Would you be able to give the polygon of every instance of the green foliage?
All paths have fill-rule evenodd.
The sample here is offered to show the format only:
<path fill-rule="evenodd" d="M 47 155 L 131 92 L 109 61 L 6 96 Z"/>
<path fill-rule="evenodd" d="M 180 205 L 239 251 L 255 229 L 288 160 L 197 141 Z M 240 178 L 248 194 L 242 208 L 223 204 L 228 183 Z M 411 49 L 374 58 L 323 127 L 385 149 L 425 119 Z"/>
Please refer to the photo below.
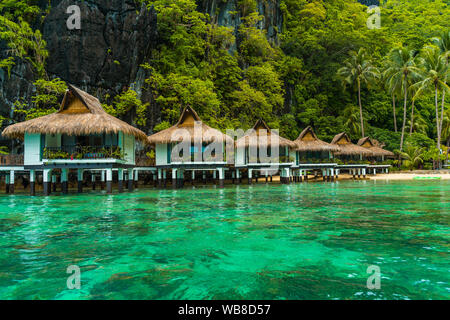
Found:
<path fill-rule="evenodd" d="M 43 153 L 44 159 L 52 159 L 50 160 L 59 159 L 64 159 L 66 160 L 71 159 L 75 159 L 79 160 L 84 159 L 100 159 L 98 158 L 107 159 L 117 159 L 122 160 L 126 157 L 126 153 L 123 152 L 121 148 L 116 146 L 110 147 L 104 147 L 100 149 L 95 147 L 87 146 L 80 146 L 74 153 L 70 154 L 68 152 L 61 150 L 55 150 L 44 148 Z"/>
<path fill-rule="evenodd" d="M 136 116 L 136 124 L 139 126 L 145 126 L 147 119 L 147 108 L 149 105 L 149 103 L 143 103 L 138 97 L 137 92 L 130 88 L 120 94 L 115 96 L 113 100 L 113 105 L 104 104 L 102 105 L 106 112 L 116 117 L 120 117 L 129 114 L 130 112 L 134 112 Z"/>
<path fill-rule="evenodd" d="M 4 146 L 0 146 L 0 155 L 8 155 L 9 153 L 8 147 Z"/>
<path fill-rule="evenodd" d="M 15 106 L 15 121 L 20 120 L 21 116 L 23 115 L 26 121 L 32 119 L 56 112 L 59 109 L 60 101 L 67 89 L 66 83 L 58 78 L 48 80 L 40 79 L 34 82 L 36 89 L 36 93 L 31 98 L 33 104 L 33 108 L 29 108 L 27 104 L 20 101 L 16 101 Z"/>
<path fill-rule="evenodd" d="M 42 36 L 40 30 L 33 30 L 28 23 L 21 16 L 15 21 L 10 20 L 5 16 L 0 15 L 0 39 L 4 40 L 9 48 L 9 57 L 1 62 L 2 67 L 7 67 L 9 73 L 14 58 L 16 57 L 29 62 L 39 77 L 43 77 L 45 74 L 45 61 L 48 56 L 48 52 L 46 49 L 46 43 Z"/>
<path fill-rule="evenodd" d="M 419 165 L 423 163 L 424 159 L 424 150 L 421 148 L 416 147 L 410 144 L 406 144 L 404 150 L 405 151 L 398 151 L 397 153 L 401 156 L 403 160 L 403 164 L 407 169 L 412 170 L 418 168 Z"/>

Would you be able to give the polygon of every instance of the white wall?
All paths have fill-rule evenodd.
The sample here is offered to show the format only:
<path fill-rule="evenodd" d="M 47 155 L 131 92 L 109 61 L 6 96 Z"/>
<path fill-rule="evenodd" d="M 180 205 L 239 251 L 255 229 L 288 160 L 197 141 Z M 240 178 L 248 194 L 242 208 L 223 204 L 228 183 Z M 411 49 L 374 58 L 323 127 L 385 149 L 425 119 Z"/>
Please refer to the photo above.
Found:
<path fill-rule="evenodd" d="M 25 134 L 24 145 L 24 165 L 38 165 L 42 164 L 41 157 L 41 135 L 39 134 L 31 134 L 27 133 Z"/>
<path fill-rule="evenodd" d="M 156 156 L 156 165 L 166 165 L 167 163 L 167 144 L 156 144 L 155 150 Z"/>
<path fill-rule="evenodd" d="M 123 137 L 124 137 L 123 142 L 124 142 L 123 149 L 126 155 L 125 158 L 127 164 L 135 164 L 135 137 L 131 135 L 128 135 L 124 134 Z"/>
<path fill-rule="evenodd" d="M 235 162 L 236 165 L 245 165 L 245 148 L 243 147 L 238 147 L 234 150 L 236 151 L 235 154 L 236 155 Z"/>

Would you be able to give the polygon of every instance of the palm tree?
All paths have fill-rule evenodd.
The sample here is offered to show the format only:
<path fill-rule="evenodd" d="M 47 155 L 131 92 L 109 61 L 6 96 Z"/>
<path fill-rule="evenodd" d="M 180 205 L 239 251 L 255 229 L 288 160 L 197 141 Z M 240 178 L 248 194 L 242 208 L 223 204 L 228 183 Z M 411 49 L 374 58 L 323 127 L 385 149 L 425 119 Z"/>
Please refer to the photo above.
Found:
<path fill-rule="evenodd" d="M 407 143 L 404 151 L 400 151 L 398 150 L 396 151 L 401 157 L 405 162 L 405 166 L 411 170 L 412 170 L 422 163 L 423 163 L 423 154 L 424 150 L 421 148 L 417 148 L 412 145 Z"/>
<path fill-rule="evenodd" d="M 413 124 L 415 123 L 414 115 L 415 107 L 415 99 L 414 99 L 417 89 L 414 85 L 411 85 L 408 89 L 410 94 L 413 98 L 411 102 L 411 112 L 410 123 Z M 410 130 L 409 134 L 411 137 L 413 130 L 413 128 L 414 126 L 410 126 Z"/>
<path fill-rule="evenodd" d="M 358 100 L 360 117 L 361 129 L 361 134 L 363 138 L 365 136 L 364 131 L 364 124 L 362 108 L 361 97 L 361 86 L 364 82 L 367 86 L 371 84 L 373 80 L 379 78 L 379 73 L 377 68 L 373 66 L 371 60 L 367 58 L 366 52 L 364 48 L 360 48 L 358 52 L 352 51 L 349 53 L 350 57 L 345 60 L 343 67 L 338 70 L 338 75 L 342 78 L 344 86 L 348 84 L 352 86 L 356 84 L 357 89 L 358 93 Z"/>
<path fill-rule="evenodd" d="M 438 47 L 448 67 L 449 63 L 450 55 L 450 31 L 446 32 L 445 32 L 440 36 L 442 37 L 433 38 L 432 40 L 434 44 Z M 444 113 L 445 103 L 445 89 L 442 94 L 441 115 L 439 124 L 439 128 L 442 135 L 442 129 Z M 446 83 L 447 78 L 445 78 L 444 82 Z"/>
<path fill-rule="evenodd" d="M 446 142 L 447 151 L 446 156 L 446 161 L 448 165 L 449 154 L 450 150 L 450 110 L 446 110 L 443 118 L 442 131 L 442 138 L 447 141 Z"/>
<path fill-rule="evenodd" d="M 412 119 L 414 120 L 408 120 L 407 123 L 407 128 L 409 128 L 410 132 L 416 132 L 424 134 L 427 134 L 428 126 L 428 124 L 426 120 L 419 114 L 417 116 Z"/>
<path fill-rule="evenodd" d="M 360 133 L 360 125 L 358 122 L 358 107 L 354 105 L 349 105 L 349 106 L 345 108 L 343 112 L 343 116 L 345 121 L 344 123 L 344 127 L 347 128 L 349 134 L 352 135 L 356 135 Z"/>
<path fill-rule="evenodd" d="M 448 65 L 443 55 L 441 55 L 438 47 L 434 46 L 425 46 L 422 51 L 419 63 L 422 69 L 420 76 L 421 80 L 414 85 L 415 89 L 417 89 L 414 99 L 418 97 L 424 90 L 433 90 L 435 95 L 435 109 L 437 133 L 437 148 L 440 149 L 441 141 L 441 130 L 438 106 L 438 96 L 439 90 L 446 91 L 450 91 L 450 89 L 446 83 L 446 79 L 449 72 Z"/>
<path fill-rule="evenodd" d="M 414 52 L 402 47 L 391 49 L 388 56 L 389 66 L 384 72 L 383 78 L 386 79 L 389 88 L 393 91 L 400 87 L 404 99 L 403 114 L 403 120 L 400 147 L 401 152 L 403 148 L 404 135 L 406 123 L 406 119 L 408 95 L 408 91 L 410 84 L 413 80 L 415 75 L 420 71 L 415 65 Z"/>
<path fill-rule="evenodd" d="M 391 61 L 386 58 L 383 64 L 384 68 L 381 81 L 384 85 L 386 89 L 391 96 L 392 97 L 393 117 L 394 131 L 396 132 L 398 131 L 397 127 L 396 108 L 396 101 L 397 97 L 401 95 L 401 87 L 399 83 L 396 84 L 396 86 L 389 86 L 389 79 L 386 79 L 386 70 L 390 68 L 390 62 Z"/>

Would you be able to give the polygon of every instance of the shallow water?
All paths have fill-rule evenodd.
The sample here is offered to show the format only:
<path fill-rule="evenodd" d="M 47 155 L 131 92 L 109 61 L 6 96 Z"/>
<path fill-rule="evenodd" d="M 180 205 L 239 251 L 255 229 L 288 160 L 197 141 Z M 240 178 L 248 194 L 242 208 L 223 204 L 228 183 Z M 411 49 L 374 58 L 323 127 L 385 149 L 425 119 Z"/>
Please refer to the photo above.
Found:
<path fill-rule="evenodd" d="M 224 190 L 211 187 L 177 190 L 141 190 L 130 193 L 106 195 L 99 192 L 80 195 L 37 197 L 0 195 L 0 299 L 446 299 L 450 298 L 449 260 L 450 218 L 450 181 L 413 181 L 409 182 L 349 181 L 334 183 L 307 183 L 284 185 L 227 186 Z M 78 265 L 81 269 L 81 290 L 69 290 L 66 286 L 68 265 Z M 369 290 L 366 285 L 369 265 L 378 265 L 381 271 L 381 289 Z"/>

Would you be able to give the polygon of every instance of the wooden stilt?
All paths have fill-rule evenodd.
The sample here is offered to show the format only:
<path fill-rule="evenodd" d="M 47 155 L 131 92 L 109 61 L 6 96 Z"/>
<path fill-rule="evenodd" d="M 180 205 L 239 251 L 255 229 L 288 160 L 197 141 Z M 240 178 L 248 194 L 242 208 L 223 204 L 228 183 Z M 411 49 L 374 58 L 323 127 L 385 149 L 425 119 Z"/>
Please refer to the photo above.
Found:
<path fill-rule="evenodd" d="M 118 191 L 119 193 L 123 193 L 123 168 L 118 168 Z"/>
<path fill-rule="evenodd" d="M 133 169 L 128 169 L 128 190 L 129 192 L 133 192 L 134 184 Z"/>
<path fill-rule="evenodd" d="M 113 174 L 112 169 L 107 169 L 106 172 L 106 190 L 107 194 L 112 194 L 112 186 Z"/>
<path fill-rule="evenodd" d="M 35 176 L 36 178 L 35 170 L 30 170 L 30 194 L 31 196 L 35 196 Z"/>
<path fill-rule="evenodd" d="M 78 193 L 82 193 L 83 189 L 83 169 L 78 169 L 77 172 L 77 191 Z"/>
<path fill-rule="evenodd" d="M 51 189 L 51 181 L 50 183 L 51 177 L 51 170 L 49 169 L 44 169 L 43 172 L 43 186 L 44 196 L 49 196 L 51 192 L 50 187 Z"/>
<path fill-rule="evenodd" d="M 64 194 L 68 194 L 68 169 L 62 169 L 61 172 L 61 185 L 62 193 Z"/>

